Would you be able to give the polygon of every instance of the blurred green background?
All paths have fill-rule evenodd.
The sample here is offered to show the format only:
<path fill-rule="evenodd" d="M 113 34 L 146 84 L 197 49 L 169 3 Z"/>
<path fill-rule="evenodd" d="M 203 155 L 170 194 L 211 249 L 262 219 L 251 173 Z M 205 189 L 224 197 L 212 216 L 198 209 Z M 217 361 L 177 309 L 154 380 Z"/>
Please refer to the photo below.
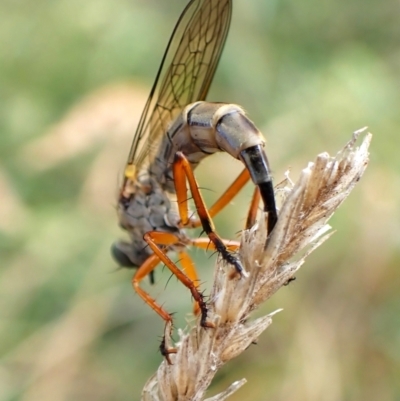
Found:
<path fill-rule="evenodd" d="M 117 269 L 109 254 L 110 243 L 121 236 L 115 211 L 118 184 L 134 131 L 168 38 L 186 0 L 137 0 L 1 0 L 0 5 L 0 246 L 1 257 L 0 284 L 0 401 L 138 400 L 144 383 L 162 360 L 157 350 L 163 327 L 162 320 L 141 301 L 130 286 L 131 271 Z M 266 136 L 276 183 L 289 166 L 295 179 L 305 164 L 323 150 L 334 154 L 350 139 L 352 131 L 367 125 L 373 136 L 370 165 L 362 181 L 330 222 L 338 232 L 309 258 L 294 283 L 278 292 L 258 313 L 284 308 L 258 342 L 218 374 L 209 394 L 214 394 L 243 376 L 249 381 L 231 400 L 400 400 L 400 324 L 399 223 L 400 33 L 400 2 L 360 0 L 235 0 L 231 31 L 208 99 L 241 104 Z M 176 325 L 183 328 L 192 306 L 188 292 L 160 268 L 156 272 L 157 286 L 144 285 L 168 310 L 176 312 Z M 232 179 L 241 166 L 223 155 L 216 155 L 199 168 L 198 177 L 209 205 Z M 215 220 L 221 235 L 233 239 L 243 225 L 251 192 L 251 185 Z M 193 250 L 205 288 L 209 288 L 215 257 Z"/>

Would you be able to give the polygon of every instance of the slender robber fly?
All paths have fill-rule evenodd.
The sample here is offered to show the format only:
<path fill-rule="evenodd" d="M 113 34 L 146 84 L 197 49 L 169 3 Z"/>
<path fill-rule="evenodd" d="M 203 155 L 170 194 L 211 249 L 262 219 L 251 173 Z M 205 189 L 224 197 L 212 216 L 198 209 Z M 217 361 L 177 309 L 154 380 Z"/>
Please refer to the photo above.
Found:
<path fill-rule="evenodd" d="M 112 246 L 113 256 L 120 265 L 137 269 L 132 280 L 133 287 L 146 303 L 168 323 L 172 322 L 172 316 L 139 286 L 140 282 L 147 276 L 153 281 L 153 271 L 161 261 L 191 292 L 201 316 L 201 326 L 213 327 L 207 320 L 207 306 L 198 287 L 199 282 L 194 264 L 186 251 L 188 246 L 214 250 L 240 275 L 245 275 L 241 262 L 234 252 L 239 246 L 238 242 L 223 240 L 216 232 L 212 219 L 238 192 L 250 178 L 256 186 L 248 218 L 247 227 L 254 222 L 260 196 L 264 204 L 264 211 L 268 212 L 268 233 L 272 231 L 277 219 L 273 187 L 266 155 L 264 151 L 264 137 L 239 106 L 232 104 L 205 102 L 229 29 L 232 9 L 232 0 L 191 0 L 184 10 L 173 31 L 135 134 L 126 166 L 118 200 L 118 214 L 120 226 L 129 233 L 129 242 L 119 241 Z M 211 208 L 207 209 L 193 173 L 198 164 L 210 154 L 225 151 L 245 165 L 244 170 Z M 203 227 L 208 238 L 189 238 L 186 228 Z M 188 208 L 188 184 L 199 218 L 194 218 Z M 177 251 L 182 269 L 178 268 L 166 254 L 170 251 Z"/>

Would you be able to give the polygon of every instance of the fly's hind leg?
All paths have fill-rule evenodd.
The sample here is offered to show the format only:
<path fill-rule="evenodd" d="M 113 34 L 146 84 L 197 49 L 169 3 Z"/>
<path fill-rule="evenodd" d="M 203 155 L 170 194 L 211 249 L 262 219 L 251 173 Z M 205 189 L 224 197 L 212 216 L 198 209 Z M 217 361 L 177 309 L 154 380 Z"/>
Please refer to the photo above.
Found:
<path fill-rule="evenodd" d="M 257 214 L 260 201 L 261 197 L 260 191 L 258 187 L 255 187 L 253 194 L 248 212 L 246 221 L 245 230 L 247 230 L 251 228 L 256 222 Z"/>
<path fill-rule="evenodd" d="M 177 197 L 180 216 L 183 226 L 188 226 L 190 223 L 188 208 L 187 193 L 186 178 L 189 186 L 202 227 L 212 244 L 225 261 L 232 265 L 241 276 L 245 276 L 246 274 L 241 263 L 236 256 L 231 253 L 227 248 L 223 240 L 216 232 L 212 219 L 201 194 L 196 180 L 189 162 L 182 152 L 176 152 L 173 168 L 174 180 Z"/>

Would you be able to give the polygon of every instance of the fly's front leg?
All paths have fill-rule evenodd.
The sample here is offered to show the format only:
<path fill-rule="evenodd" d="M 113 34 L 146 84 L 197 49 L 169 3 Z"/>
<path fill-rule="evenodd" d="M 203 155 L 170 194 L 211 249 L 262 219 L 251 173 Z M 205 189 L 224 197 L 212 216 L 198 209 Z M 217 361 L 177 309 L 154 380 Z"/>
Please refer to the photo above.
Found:
<path fill-rule="evenodd" d="M 132 282 L 134 288 L 142 299 L 168 323 L 173 321 L 171 315 L 167 312 L 147 293 L 139 286 L 140 281 L 154 270 L 159 262 L 163 262 L 182 284 L 186 286 L 190 291 L 201 312 L 201 325 L 204 327 L 214 327 L 211 323 L 207 322 L 207 306 L 203 295 L 198 289 L 197 274 L 191 270 L 187 273 L 197 281 L 191 279 L 182 271 L 174 263 L 158 245 L 169 246 L 179 243 L 179 239 L 174 234 L 155 231 L 145 233 L 144 239 L 155 254 L 149 257 L 137 271 L 133 277 Z M 184 263 L 184 267 L 188 269 L 188 263 L 186 258 L 181 256 Z"/>
<path fill-rule="evenodd" d="M 169 365 L 171 363 L 169 355 L 178 352 L 175 348 L 167 346 L 171 333 L 173 321 L 171 315 L 166 311 L 146 292 L 138 285 L 147 275 L 151 274 L 160 262 L 161 260 L 158 255 L 154 254 L 147 258 L 145 262 L 141 265 L 134 275 L 132 279 L 132 283 L 133 287 L 140 297 L 166 322 L 163 339 L 160 345 L 160 352 L 166 359 Z"/>
<path fill-rule="evenodd" d="M 147 276 L 152 273 L 157 266 L 161 260 L 159 256 L 155 254 L 153 254 L 146 259 L 144 263 L 140 266 L 132 278 L 132 285 L 135 290 L 142 299 L 166 322 L 172 322 L 172 318 L 170 314 L 164 310 L 161 306 L 157 304 L 155 300 L 146 292 L 139 286 L 140 282 Z"/>
<path fill-rule="evenodd" d="M 187 272 L 188 276 L 178 268 L 160 247 L 160 245 L 165 246 L 170 246 L 178 243 L 179 239 L 175 235 L 168 233 L 153 231 L 145 234 L 144 239 L 155 254 L 148 257 L 145 262 L 141 265 L 132 278 L 132 284 L 135 290 L 138 294 L 166 323 L 163 338 L 160 345 L 160 352 L 166 359 L 169 364 L 172 364 L 169 355 L 177 352 L 176 348 L 170 347 L 169 345 L 173 321 L 172 316 L 162 307 L 145 291 L 141 288 L 139 284 L 147 275 L 151 274 L 160 262 L 163 262 L 176 278 L 190 290 L 196 305 L 196 311 L 201 313 L 201 326 L 207 328 L 214 328 L 213 324 L 207 321 L 207 306 L 203 295 L 198 289 L 198 283 L 197 274 L 194 265 L 187 254 L 183 252 L 179 253 L 182 264 Z"/>
<path fill-rule="evenodd" d="M 187 179 L 201 224 L 205 232 L 216 249 L 221 255 L 223 259 L 235 268 L 238 273 L 242 276 L 246 274 L 240 261 L 233 254 L 229 252 L 223 240 L 217 235 L 215 228 L 200 191 L 189 162 L 182 152 L 176 152 L 173 168 L 174 180 L 178 203 L 179 211 L 182 223 L 184 226 L 189 224 L 187 192 L 186 179 Z"/>

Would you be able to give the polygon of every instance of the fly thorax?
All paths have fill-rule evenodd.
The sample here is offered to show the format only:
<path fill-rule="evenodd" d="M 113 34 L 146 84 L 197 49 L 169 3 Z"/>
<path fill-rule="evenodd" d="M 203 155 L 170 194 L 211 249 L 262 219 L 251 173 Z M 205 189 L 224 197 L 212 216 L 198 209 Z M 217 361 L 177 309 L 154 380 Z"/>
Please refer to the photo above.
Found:
<path fill-rule="evenodd" d="M 176 218 L 177 212 L 176 202 L 171 202 L 170 197 L 163 189 L 157 180 L 147 174 L 139 174 L 135 186 L 135 192 L 128 204 L 120 205 L 119 209 L 120 225 L 136 237 L 143 237 L 143 234 L 150 231 L 176 231 L 178 218 Z"/>

